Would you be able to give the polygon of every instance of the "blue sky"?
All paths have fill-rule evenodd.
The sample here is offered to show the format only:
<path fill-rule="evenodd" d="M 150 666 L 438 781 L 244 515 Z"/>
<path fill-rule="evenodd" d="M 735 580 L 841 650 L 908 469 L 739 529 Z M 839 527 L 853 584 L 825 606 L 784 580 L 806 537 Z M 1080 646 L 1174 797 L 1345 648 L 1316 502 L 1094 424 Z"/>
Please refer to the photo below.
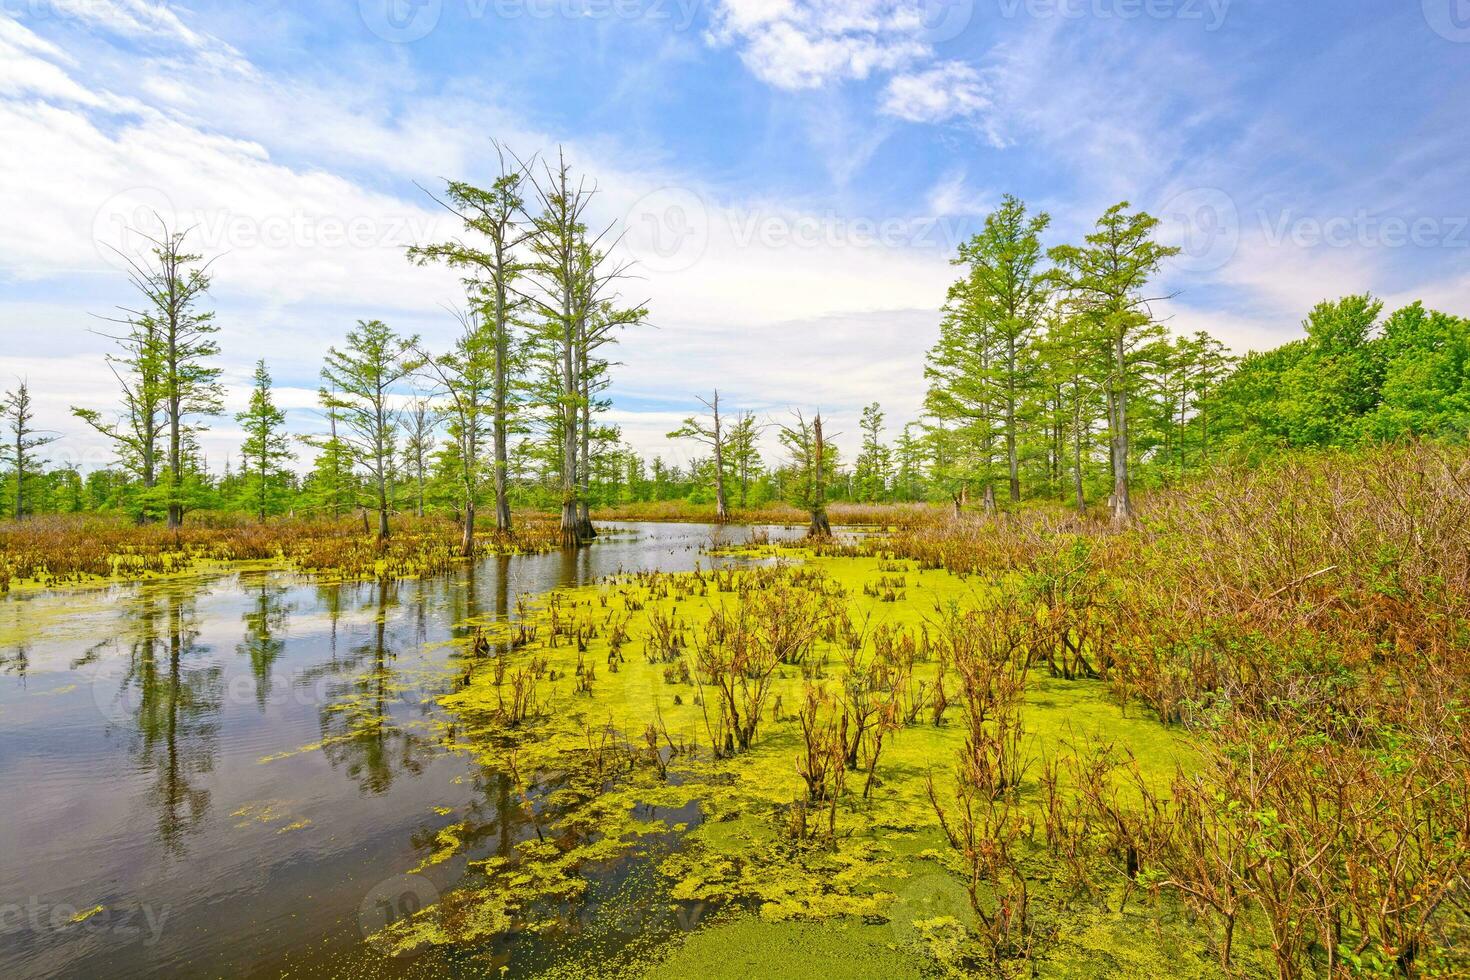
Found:
<path fill-rule="evenodd" d="M 614 383 L 614 418 L 639 450 L 685 460 L 693 449 L 662 437 L 715 384 L 726 402 L 776 416 L 790 407 L 825 410 L 852 444 L 861 405 L 882 401 L 895 428 L 920 410 L 923 353 L 935 336 L 953 248 L 1008 191 L 1053 214 L 1052 241 L 1075 240 L 1107 205 L 1126 199 L 1165 218 L 1165 236 L 1187 247 L 1159 283 L 1171 329 L 1209 329 L 1240 351 L 1292 339 L 1312 302 L 1356 290 L 1470 313 L 1470 0 L 1346 0 L 1316 4 L 1231 0 L 358 0 L 314 3 L 130 0 L 0 0 L 0 388 L 28 376 L 46 424 L 65 434 L 52 455 L 88 466 L 106 463 L 108 450 L 68 418 L 68 405 L 106 406 L 115 398 L 94 316 L 130 299 L 109 245 L 137 245 L 123 233 L 129 218 L 154 208 L 197 228 L 201 247 L 217 255 L 215 293 L 233 407 L 256 357 L 268 358 L 298 431 L 318 426 L 312 407 L 320 354 L 358 318 L 377 317 L 436 343 L 453 332 L 454 275 L 407 264 L 403 246 L 451 231 L 420 189 L 448 177 L 489 180 L 494 137 L 524 154 L 563 148 L 599 184 L 598 219 L 626 227 L 625 250 L 643 269 L 627 298 L 649 300 L 654 325 L 624 336 Z M 226 417 L 204 441 L 214 462 L 233 452 L 240 436 Z"/>

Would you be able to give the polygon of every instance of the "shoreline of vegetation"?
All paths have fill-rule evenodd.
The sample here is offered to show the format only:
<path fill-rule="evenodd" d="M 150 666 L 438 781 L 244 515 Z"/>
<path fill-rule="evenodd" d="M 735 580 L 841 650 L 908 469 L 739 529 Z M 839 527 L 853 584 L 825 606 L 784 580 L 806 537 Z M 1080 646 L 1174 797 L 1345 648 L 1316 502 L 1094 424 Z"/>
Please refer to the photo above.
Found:
<path fill-rule="evenodd" d="M 159 524 L 138 524 L 119 517 L 57 516 L 0 524 L 0 595 L 29 588 L 50 589 L 101 583 L 122 584 L 264 561 L 329 581 L 413 578 L 443 572 L 461 563 L 486 556 L 544 553 L 561 547 L 556 524 L 542 515 L 524 515 L 514 534 L 482 533 L 474 538 L 473 558 L 464 557 L 462 525 L 448 518 L 395 516 L 389 521 L 394 534 L 381 541 L 362 519 L 314 520 L 277 519 L 263 524 L 247 519 L 187 522 L 175 530 Z"/>

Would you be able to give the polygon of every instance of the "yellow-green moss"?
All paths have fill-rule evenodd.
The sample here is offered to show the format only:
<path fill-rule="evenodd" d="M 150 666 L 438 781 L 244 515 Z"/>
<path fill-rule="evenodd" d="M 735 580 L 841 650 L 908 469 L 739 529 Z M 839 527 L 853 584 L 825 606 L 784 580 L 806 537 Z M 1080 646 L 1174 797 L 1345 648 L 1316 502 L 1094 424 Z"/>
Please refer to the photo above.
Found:
<path fill-rule="evenodd" d="M 862 799 L 863 773 L 849 773 L 848 793 L 837 804 L 836 837 L 794 841 L 787 830 L 791 805 L 805 793 L 794 762 L 801 742 L 795 710 L 805 682 L 797 667 L 781 666 L 752 747 L 730 758 L 715 758 L 698 684 L 673 682 L 643 653 L 651 615 L 678 618 L 692 643 L 716 609 L 738 601 L 734 581 L 703 572 L 622 579 L 542 596 L 523 625 L 536 624 L 536 640 L 505 653 L 498 689 L 494 653 L 482 653 L 462 688 L 443 697 L 443 740 L 504 780 L 523 827 L 517 843 L 493 859 L 472 861 L 466 879 L 439 904 L 391 927 L 373 941 L 396 953 L 437 944 L 477 943 L 511 932 L 558 932 L 560 910 L 583 899 L 590 875 L 629 865 L 648 866 L 668 907 L 748 910 L 731 921 L 694 934 L 652 972 L 656 975 L 784 975 L 900 976 L 955 969 L 975 952 L 967 946 L 975 918 L 926 793 L 931 775 L 942 797 L 952 791 L 955 754 L 964 738 L 956 707 L 943 726 L 921 721 L 887 736 L 870 799 Z M 1119 895 L 1075 896 L 1053 877 L 1045 846 L 1028 841 L 1023 859 L 1037 896 L 1034 959 L 1044 975 L 1214 975 L 1205 935 L 1165 902 L 1147 910 L 1136 889 L 1124 914 Z M 1032 676 L 1023 708 L 1031 766 L 1021 788 L 1022 803 L 1039 812 L 1039 762 L 1073 745 L 1104 742 L 1136 756 L 1146 779 L 1161 785 L 1193 755 L 1178 731 L 1110 701 L 1102 684 Z M 922 572 L 872 558 L 820 558 L 794 553 L 823 576 L 818 589 L 841 600 L 869 637 L 880 624 L 919 634 L 951 604 L 982 605 L 995 586 L 939 571 Z M 540 660 L 539 711 L 514 724 L 503 710 L 511 674 Z M 457 822 L 436 835 L 424 864 L 444 863 L 484 832 Z M 843 669 L 836 645 L 820 641 L 809 658 L 833 685 Z M 650 723 L 659 729 L 659 745 L 677 745 L 663 779 L 641 740 Z M 491 647 L 510 644 L 522 624 L 478 623 Z M 625 620 L 627 639 L 610 670 L 609 624 Z M 887 575 L 904 578 L 897 590 L 863 589 Z M 578 688 L 578 663 L 594 672 L 590 693 Z M 581 636 L 551 638 L 553 622 Z"/>

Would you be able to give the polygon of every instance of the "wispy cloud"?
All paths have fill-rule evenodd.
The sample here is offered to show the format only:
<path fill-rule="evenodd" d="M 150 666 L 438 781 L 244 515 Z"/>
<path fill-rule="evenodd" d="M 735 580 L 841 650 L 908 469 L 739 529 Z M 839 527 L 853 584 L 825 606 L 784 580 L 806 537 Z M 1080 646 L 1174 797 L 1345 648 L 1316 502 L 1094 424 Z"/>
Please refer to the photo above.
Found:
<path fill-rule="evenodd" d="M 781 89 L 794 90 L 818 87 L 830 82 L 866 78 L 875 73 L 890 71 L 932 56 L 932 48 L 923 40 L 924 24 L 920 5 L 904 0 L 719 0 L 708 36 L 713 44 L 736 46 L 745 65 L 760 79 Z"/>
<path fill-rule="evenodd" d="M 887 82 L 880 111 L 911 122 L 936 123 L 958 118 L 977 119 L 988 113 L 994 106 L 989 86 L 977 69 L 962 61 L 945 61 L 920 71 L 895 75 Z M 1004 146 L 997 133 L 991 140 L 993 145 Z"/>

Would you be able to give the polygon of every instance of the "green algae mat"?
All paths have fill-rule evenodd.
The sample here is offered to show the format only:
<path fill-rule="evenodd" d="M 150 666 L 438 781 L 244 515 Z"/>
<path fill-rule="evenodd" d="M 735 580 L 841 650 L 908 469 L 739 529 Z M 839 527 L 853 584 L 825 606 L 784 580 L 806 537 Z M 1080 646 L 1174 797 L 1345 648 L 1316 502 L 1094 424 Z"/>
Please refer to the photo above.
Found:
<path fill-rule="evenodd" d="M 472 760 L 499 803 L 438 830 L 411 876 L 449 865 L 464 868 L 454 889 L 369 938 L 375 949 L 397 958 L 488 949 L 480 963 L 528 975 L 702 977 L 1022 975 L 1055 976 L 1221 976 L 1211 936 L 1179 905 L 1123 874 L 1084 873 L 1078 843 L 1049 840 L 1046 811 L 1059 812 L 1071 789 L 1062 758 L 1128 760 L 1136 777 L 1161 787 L 1193 758 L 1179 731 L 1117 704 L 1098 682 L 1059 679 L 1040 668 L 1022 672 L 1004 796 L 1013 837 L 1008 872 L 1023 885 L 1025 906 L 979 872 L 938 818 L 960 806 L 958 758 L 976 737 L 967 723 L 959 635 L 1003 611 L 997 584 L 874 558 L 820 558 L 787 551 L 740 569 L 613 576 L 596 585 L 541 595 L 512 618 L 468 623 L 455 689 L 441 698 L 440 740 Z M 1264 976 L 1256 949 L 1238 940 L 1235 970 Z"/>

